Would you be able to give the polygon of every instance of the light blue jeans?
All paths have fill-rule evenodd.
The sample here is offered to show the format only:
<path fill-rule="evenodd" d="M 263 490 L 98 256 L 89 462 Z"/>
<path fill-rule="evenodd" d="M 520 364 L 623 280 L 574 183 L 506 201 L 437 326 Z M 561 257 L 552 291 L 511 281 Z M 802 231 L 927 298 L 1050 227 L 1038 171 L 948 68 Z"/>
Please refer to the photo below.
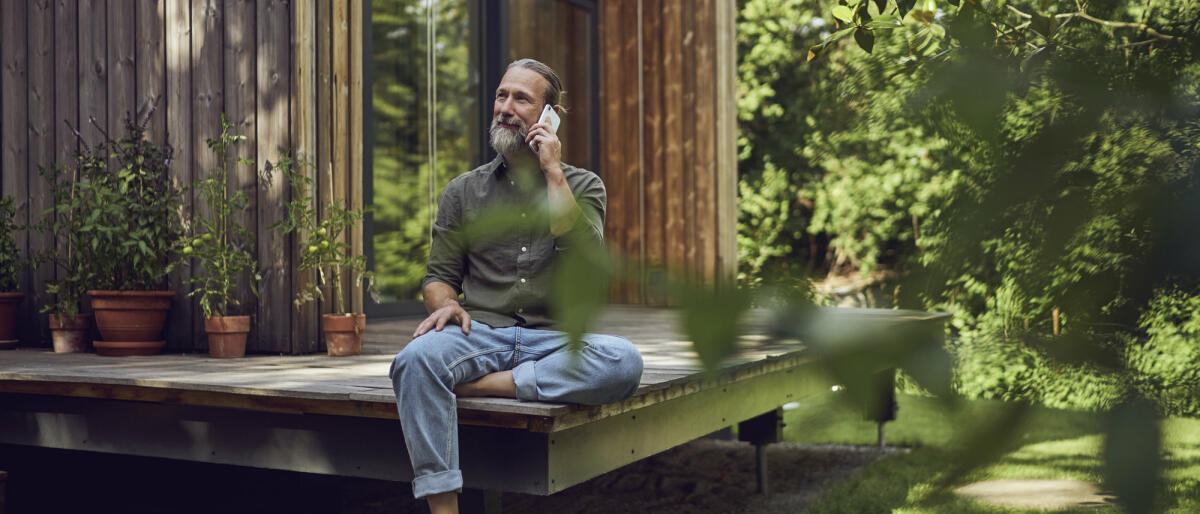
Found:
<path fill-rule="evenodd" d="M 564 332 L 516 327 L 496 328 L 473 320 L 469 337 L 456 325 L 447 325 L 441 332 L 431 331 L 411 341 L 393 360 L 390 371 L 405 442 L 414 469 L 413 492 L 415 497 L 461 490 L 463 481 L 459 466 L 456 398 L 452 390 L 458 384 L 475 380 L 492 372 L 512 370 L 517 399 L 595 405 L 618 401 L 631 396 L 638 387 L 642 371 L 642 359 L 634 345 L 624 338 L 586 333 L 582 350 L 574 353 L 568 349 Z"/>

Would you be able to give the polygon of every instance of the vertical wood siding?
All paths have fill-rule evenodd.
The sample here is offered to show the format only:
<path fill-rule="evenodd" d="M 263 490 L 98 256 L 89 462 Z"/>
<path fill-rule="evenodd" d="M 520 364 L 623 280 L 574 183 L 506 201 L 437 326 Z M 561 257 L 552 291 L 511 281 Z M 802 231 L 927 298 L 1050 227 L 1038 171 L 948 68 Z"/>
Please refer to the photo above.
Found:
<path fill-rule="evenodd" d="M 235 166 L 230 187 L 247 193 L 252 209 L 239 218 L 255 234 L 255 251 L 264 277 L 258 299 L 239 286 L 240 313 L 254 315 L 251 352 L 305 353 L 324 349 L 317 331 L 319 313 L 332 311 L 328 289 L 325 302 L 296 309 L 293 294 L 316 277 L 296 270 L 298 237 L 281 235 L 266 228 L 283 217 L 290 192 L 281 176 L 265 177 L 261 171 L 287 147 L 294 147 L 314 182 L 318 208 L 336 197 L 355 207 L 362 205 L 362 5 L 354 0 L 18 0 L 0 2 L 0 194 L 15 196 L 20 224 L 48 207 L 37 165 L 68 164 L 79 142 L 66 123 L 79 129 L 87 145 L 100 141 L 100 129 L 119 134 L 126 112 L 144 116 L 157 104 L 149 125 L 150 137 L 175 148 L 171 177 L 180 186 L 209 175 L 216 163 L 205 141 L 218 135 L 222 111 L 247 140 L 237 147 L 237 155 L 255 160 L 254 169 Z M 613 250 L 634 261 L 634 281 L 613 291 L 618 302 L 661 304 L 671 301 L 658 286 L 668 274 L 716 281 L 733 279 L 736 263 L 736 136 L 732 0 L 608 0 L 597 4 L 600 77 L 596 80 L 600 102 L 599 169 L 609 190 L 608 239 Z M 177 292 L 166 338 L 171 351 L 199 351 L 206 348 L 196 303 L 187 297 L 183 282 L 197 270 L 183 265 L 169 277 L 168 287 Z M 35 296 L 55 271 L 43 269 L 23 273 L 20 284 L 26 295 L 23 346 L 49 346 Z M 43 236 L 17 234 L 22 255 L 57 244 Z M 361 230 L 346 239 L 355 250 L 362 250 Z M 195 212 L 197 199 L 187 195 L 183 211 Z M 349 294 L 354 310 L 361 309 L 360 290 Z"/>
<path fill-rule="evenodd" d="M 316 313 L 332 309 L 327 305 L 292 306 L 293 294 L 314 276 L 297 272 L 296 238 L 266 229 L 284 216 L 290 192 L 282 175 L 264 176 L 263 168 L 277 161 L 283 148 L 295 147 L 302 160 L 326 165 L 341 182 L 320 181 L 315 192 L 329 202 L 330 194 L 361 207 L 362 117 L 362 85 L 361 48 L 361 2 L 346 0 L 13 0 L 0 3 L 0 194 L 14 196 L 19 209 L 17 223 L 27 223 L 48 207 L 48 186 L 37 173 L 38 165 L 70 164 L 79 142 L 66 123 L 79 129 L 88 146 L 101 141 L 101 130 L 119 137 L 127 112 L 143 118 L 151 113 L 147 137 L 170 144 L 176 153 L 169 174 L 178 186 L 209 176 L 217 164 L 205 141 L 220 134 L 219 116 L 225 112 L 235 132 L 248 138 L 235 147 L 236 156 L 255 160 L 255 167 L 233 166 L 230 189 L 246 192 L 252 206 L 237 218 L 255 234 L 254 250 L 264 279 L 257 299 L 248 290 L 249 275 L 240 277 L 237 297 L 242 305 L 230 311 L 254 316 L 249 348 L 252 352 L 303 353 L 324 349 L 316 330 Z M 207 348 L 197 303 L 187 297 L 183 281 L 199 270 L 185 264 L 172 273 L 166 286 L 176 293 L 166 333 L 169 351 L 201 351 Z M 24 292 L 22 346 L 49 346 L 44 317 L 36 315 L 45 281 L 54 277 L 54 270 L 45 268 L 21 274 L 21 287 Z M 23 232 L 16 234 L 22 254 L 56 247 L 55 240 Z M 185 194 L 184 213 L 197 212 L 198 199 Z M 361 250 L 362 233 L 354 232 L 346 242 Z M 308 170 L 316 180 L 318 167 Z"/>
<path fill-rule="evenodd" d="M 733 78 L 737 50 L 733 47 L 734 7 L 732 0 L 615 0 L 601 2 L 598 10 L 601 47 L 601 172 L 609 192 L 609 214 L 605 230 L 611 248 L 635 262 L 644 256 L 644 270 L 635 274 L 640 278 L 613 291 L 616 301 L 656 304 L 674 303 L 659 286 L 669 277 L 698 279 L 707 283 L 733 280 L 736 270 L 736 118 Z"/>

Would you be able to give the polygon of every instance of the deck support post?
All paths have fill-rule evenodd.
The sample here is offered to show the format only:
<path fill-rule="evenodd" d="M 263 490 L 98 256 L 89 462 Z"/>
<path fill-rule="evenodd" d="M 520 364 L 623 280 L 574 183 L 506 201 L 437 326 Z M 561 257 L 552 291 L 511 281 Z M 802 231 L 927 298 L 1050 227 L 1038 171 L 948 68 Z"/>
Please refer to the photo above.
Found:
<path fill-rule="evenodd" d="M 887 369 L 874 374 L 871 381 L 872 392 L 863 408 L 864 419 L 877 422 L 877 446 L 881 448 L 885 446 L 885 424 L 889 421 L 895 420 L 898 409 L 895 393 L 895 383 L 896 369 Z"/>
<path fill-rule="evenodd" d="M 767 455 L 765 451 L 767 444 L 778 442 L 782 439 L 782 429 L 784 425 L 782 421 L 782 408 L 777 408 L 768 412 L 739 423 L 738 432 L 738 440 L 748 442 L 755 446 L 756 458 L 756 489 L 759 494 L 769 494 Z"/>

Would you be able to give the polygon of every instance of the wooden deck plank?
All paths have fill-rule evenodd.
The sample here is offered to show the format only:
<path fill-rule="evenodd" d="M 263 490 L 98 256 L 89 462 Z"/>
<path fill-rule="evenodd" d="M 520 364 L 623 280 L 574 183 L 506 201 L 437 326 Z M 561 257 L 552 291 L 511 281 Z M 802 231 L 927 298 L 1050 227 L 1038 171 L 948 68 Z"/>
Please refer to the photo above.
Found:
<path fill-rule="evenodd" d="M 121 399 L 229 407 L 373 417 L 395 418 L 394 399 L 387 373 L 393 355 L 407 342 L 373 343 L 368 336 L 367 353 L 353 357 L 258 355 L 241 359 L 219 360 L 196 354 L 180 354 L 145 357 L 111 358 L 90 354 L 57 354 L 43 350 L 25 349 L 0 353 L 0 392 L 33 394 L 70 395 L 94 398 Z M 495 398 L 461 398 L 458 403 L 462 423 L 524 428 L 545 432 L 558 431 L 750 379 L 800 368 L 811 362 L 797 344 L 777 343 L 753 334 L 744 339 L 741 353 L 715 373 L 707 374 L 691 363 L 690 344 L 679 337 L 667 319 L 674 315 L 669 310 L 616 308 L 604 313 L 605 326 L 642 326 L 642 334 L 629 334 L 642 352 L 647 363 L 638 392 L 628 400 L 600 406 L 585 406 Z M 390 321 L 368 325 L 368 335 L 397 330 L 411 334 L 411 321 Z M 930 319 L 917 314 L 894 311 L 889 315 L 876 312 L 862 313 L 855 319 Z"/>

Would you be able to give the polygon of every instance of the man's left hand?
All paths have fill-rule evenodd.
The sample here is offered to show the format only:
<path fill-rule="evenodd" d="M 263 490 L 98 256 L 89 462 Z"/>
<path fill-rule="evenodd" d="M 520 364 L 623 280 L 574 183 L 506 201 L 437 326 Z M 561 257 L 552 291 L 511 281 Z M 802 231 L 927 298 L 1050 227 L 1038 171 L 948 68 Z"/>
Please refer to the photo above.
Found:
<path fill-rule="evenodd" d="M 561 162 L 561 142 L 548 123 L 536 123 L 530 129 L 525 141 L 526 145 L 532 145 L 538 158 L 539 166 L 549 180 L 551 174 L 562 175 Z"/>

